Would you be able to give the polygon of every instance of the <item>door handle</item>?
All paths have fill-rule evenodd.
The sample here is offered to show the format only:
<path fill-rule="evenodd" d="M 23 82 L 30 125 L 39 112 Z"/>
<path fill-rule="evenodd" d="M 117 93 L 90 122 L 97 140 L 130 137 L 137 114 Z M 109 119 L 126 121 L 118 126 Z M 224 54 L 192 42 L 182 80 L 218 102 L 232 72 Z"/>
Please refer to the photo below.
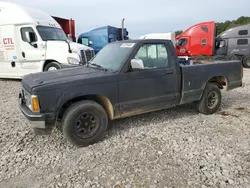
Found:
<path fill-rule="evenodd" d="M 168 74 L 173 74 L 173 71 L 171 70 L 169 70 L 164 73 Z"/>
<path fill-rule="evenodd" d="M 22 55 L 24 59 L 25 57 L 25 52 L 22 52 Z"/>

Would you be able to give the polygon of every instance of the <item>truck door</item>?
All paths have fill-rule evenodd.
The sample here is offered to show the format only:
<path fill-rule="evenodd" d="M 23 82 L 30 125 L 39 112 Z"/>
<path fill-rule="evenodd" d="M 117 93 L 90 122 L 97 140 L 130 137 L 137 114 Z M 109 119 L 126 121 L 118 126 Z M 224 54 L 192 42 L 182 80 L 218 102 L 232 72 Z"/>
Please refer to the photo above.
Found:
<path fill-rule="evenodd" d="M 18 47 L 15 33 L 15 29 L 14 25 L 7 25 L 5 26 L 0 26 L 0 77 L 7 78 L 18 78 L 18 67 L 16 67 L 17 55 L 17 51 Z"/>
<path fill-rule="evenodd" d="M 209 48 L 208 43 L 208 38 L 206 37 L 201 37 L 200 40 L 201 47 L 200 50 L 200 55 L 207 55 L 208 54 L 210 49 L 211 49 L 211 45 Z"/>
<path fill-rule="evenodd" d="M 41 41 L 39 42 L 38 43 L 39 39 L 37 32 L 36 34 L 36 29 L 29 25 L 25 26 L 22 26 L 18 27 L 17 31 L 20 43 L 20 49 L 19 53 L 20 57 L 18 66 L 20 67 L 19 72 L 20 76 L 22 76 L 28 74 L 37 72 L 41 72 L 43 67 L 43 62 L 42 64 L 40 60 L 45 59 L 45 53 L 42 53 L 43 51 L 45 52 L 45 50 L 43 46 L 42 48 Z M 29 44 L 26 34 L 24 33 L 28 32 L 32 34 L 30 36 L 33 42 Z"/>
<path fill-rule="evenodd" d="M 142 61 L 144 68 L 127 72 L 121 74 L 119 83 L 120 109 L 122 114 L 132 113 L 143 112 L 149 111 L 153 109 L 159 109 L 176 104 L 177 100 L 177 95 L 176 97 L 177 89 L 177 75 L 171 66 L 169 60 L 172 58 L 169 58 L 167 49 L 164 43 L 155 44 L 151 43 L 142 45 L 136 54 L 133 58 Z"/>

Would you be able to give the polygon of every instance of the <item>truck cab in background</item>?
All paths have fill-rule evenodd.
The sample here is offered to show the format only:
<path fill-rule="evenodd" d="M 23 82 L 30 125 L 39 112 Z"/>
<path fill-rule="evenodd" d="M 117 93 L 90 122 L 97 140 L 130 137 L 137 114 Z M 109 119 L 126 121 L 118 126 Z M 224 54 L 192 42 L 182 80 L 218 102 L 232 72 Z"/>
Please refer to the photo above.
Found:
<path fill-rule="evenodd" d="M 176 39 L 177 40 L 176 47 L 176 52 L 178 56 L 186 56 L 188 57 L 205 55 L 208 56 L 212 56 L 214 52 L 215 36 L 215 22 L 211 21 L 213 22 L 205 22 L 194 25 L 185 30 L 182 34 L 177 36 Z"/>
<path fill-rule="evenodd" d="M 250 24 L 247 24 L 229 29 L 224 32 L 220 34 L 216 37 L 215 51 L 215 55 L 220 56 L 228 56 L 232 55 L 238 57 L 236 58 L 241 59 L 243 66 L 247 68 L 250 68 Z"/>
<path fill-rule="evenodd" d="M 91 59 L 81 55 L 86 51 L 92 51 L 92 48 L 69 41 L 59 24 L 49 15 L 41 11 L 7 2 L 0 2 L 0 78 L 15 78 L 19 79 L 28 74 L 33 73 L 54 70 L 60 69 L 66 67 L 76 66 L 80 65 L 82 61 Z"/>
<path fill-rule="evenodd" d="M 123 33 L 122 30 L 122 28 L 118 28 L 111 26 L 104 26 L 91 30 L 91 31 L 80 34 L 76 42 L 93 48 L 96 54 L 105 46 L 109 43 L 117 41 L 126 40 L 130 39 L 129 38 L 127 29 L 125 27 Z M 123 34 L 124 32 L 124 36 L 122 38 L 122 32 Z"/>
<path fill-rule="evenodd" d="M 209 22 L 203 22 L 192 26 L 187 29 L 180 35 L 176 37 L 177 42 L 176 45 L 176 51 L 178 56 L 186 59 L 191 58 L 200 58 L 200 56 L 207 56 L 215 60 L 224 59 L 230 60 L 234 59 L 238 59 L 242 61 L 243 66 L 246 68 L 250 68 L 250 24 L 245 25 L 232 28 L 227 30 L 216 37 L 216 25 L 214 21 Z"/>

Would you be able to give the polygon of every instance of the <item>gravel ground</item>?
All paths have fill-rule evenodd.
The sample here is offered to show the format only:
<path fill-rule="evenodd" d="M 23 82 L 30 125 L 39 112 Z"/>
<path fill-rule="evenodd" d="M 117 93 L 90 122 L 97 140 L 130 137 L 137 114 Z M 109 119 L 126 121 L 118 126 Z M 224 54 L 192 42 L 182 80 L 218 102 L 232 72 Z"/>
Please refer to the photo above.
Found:
<path fill-rule="evenodd" d="M 33 188 L 72 187 L 76 188 L 87 187 L 115 187 L 119 188 L 140 187 L 176 187 L 199 187 L 203 188 L 210 187 L 250 187 L 250 86 L 250 70 L 245 70 L 244 75 L 245 88 L 240 88 L 223 94 L 222 108 L 218 113 L 208 116 L 198 114 L 193 105 L 187 105 L 175 108 L 124 119 L 113 122 L 104 140 L 94 145 L 84 148 L 77 148 L 68 143 L 57 129 L 49 136 L 35 136 L 30 128 L 28 121 L 21 115 L 17 103 L 17 95 L 20 85 L 19 81 L 0 80 L 0 127 L 0 188 L 24 188 L 29 187 Z"/>

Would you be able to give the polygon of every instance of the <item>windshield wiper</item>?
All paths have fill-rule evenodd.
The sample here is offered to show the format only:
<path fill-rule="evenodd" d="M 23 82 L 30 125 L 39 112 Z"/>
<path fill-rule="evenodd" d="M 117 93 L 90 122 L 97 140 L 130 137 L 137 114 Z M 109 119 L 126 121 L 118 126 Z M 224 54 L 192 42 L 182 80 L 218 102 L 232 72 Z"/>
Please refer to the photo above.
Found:
<path fill-rule="evenodd" d="M 106 71 L 107 71 L 107 68 L 104 68 L 103 66 L 93 63 L 88 63 L 88 65 L 92 65 L 96 67 L 100 68 Z"/>

